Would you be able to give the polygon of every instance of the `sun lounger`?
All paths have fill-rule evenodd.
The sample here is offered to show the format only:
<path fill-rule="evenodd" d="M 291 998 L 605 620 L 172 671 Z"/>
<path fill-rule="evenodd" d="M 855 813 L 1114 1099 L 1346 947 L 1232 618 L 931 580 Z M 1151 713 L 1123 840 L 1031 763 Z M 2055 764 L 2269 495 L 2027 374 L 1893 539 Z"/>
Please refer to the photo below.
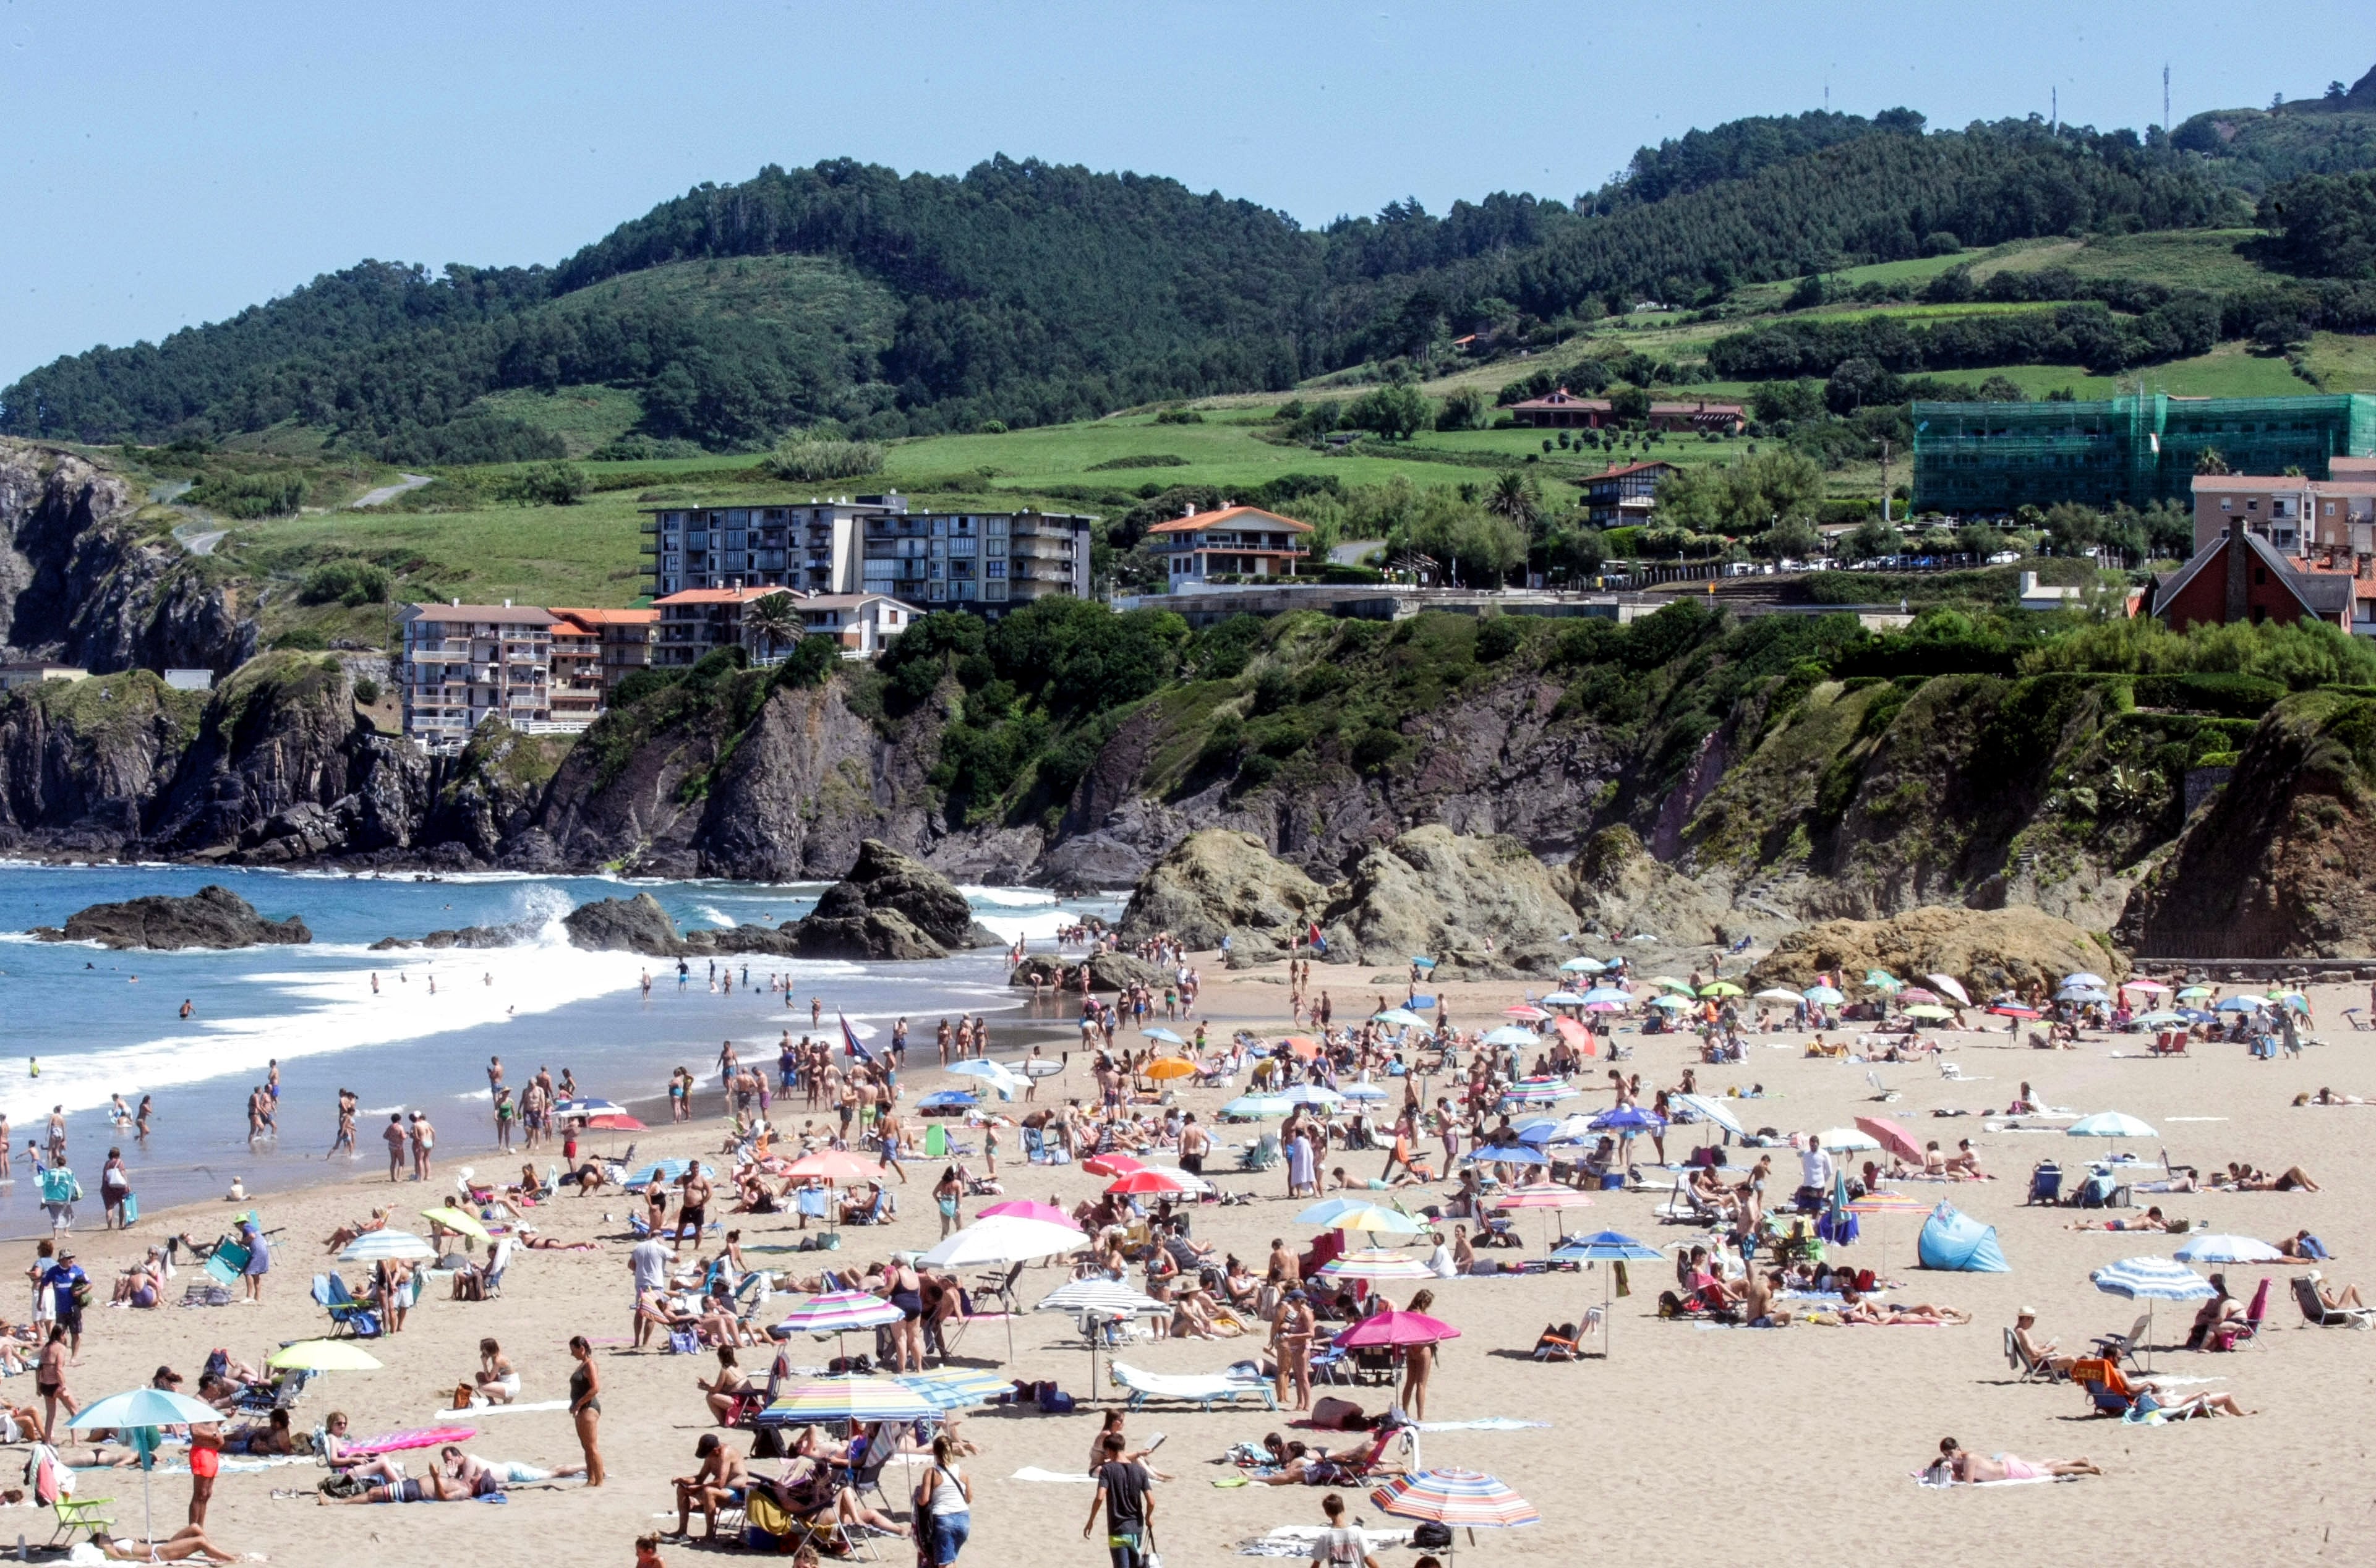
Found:
<path fill-rule="evenodd" d="M 2321 1327 L 2349 1327 L 2366 1330 L 2376 1328 L 2376 1310 L 2327 1308 L 2320 1299 L 2314 1279 L 2309 1276 L 2297 1276 L 2292 1282 L 2292 1289 L 2299 1307 L 2309 1324 Z"/>
<path fill-rule="evenodd" d="M 1208 1409 L 1216 1400 L 1235 1400 L 1245 1396 L 1258 1397 L 1266 1408 L 1277 1409 L 1270 1384 L 1259 1381 L 1248 1381 L 1224 1374 L 1158 1374 L 1116 1362 L 1110 1368 L 1114 1383 L 1132 1391 L 1128 1408 L 1137 1408 L 1150 1398 L 1180 1400 Z"/>

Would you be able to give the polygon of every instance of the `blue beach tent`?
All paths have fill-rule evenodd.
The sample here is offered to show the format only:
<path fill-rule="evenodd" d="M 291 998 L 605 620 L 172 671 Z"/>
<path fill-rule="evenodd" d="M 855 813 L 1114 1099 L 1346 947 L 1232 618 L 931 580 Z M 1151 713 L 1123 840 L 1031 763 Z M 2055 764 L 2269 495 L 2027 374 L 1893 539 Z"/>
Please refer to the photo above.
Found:
<path fill-rule="evenodd" d="M 1919 1262 L 1927 1269 L 1971 1272 L 2010 1272 L 2009 1265 L 1998 1243 L 1995 1230 L 1942 1202 L 1924 1223 L 1919 1238 Z"/>

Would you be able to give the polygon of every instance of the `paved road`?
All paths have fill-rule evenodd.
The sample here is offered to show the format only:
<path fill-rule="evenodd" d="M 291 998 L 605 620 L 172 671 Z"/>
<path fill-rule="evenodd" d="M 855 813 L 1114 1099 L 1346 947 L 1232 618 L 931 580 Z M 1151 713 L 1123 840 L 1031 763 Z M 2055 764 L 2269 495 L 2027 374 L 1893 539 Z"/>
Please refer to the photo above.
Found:
<path fill-rule="evenodd" d="M 224 529 L 208 529 L 202 522 L 192 521 L 177 524 L 172 531 L 173 538 L 194 555 L 210 555 L 219 542 L 226 536 L 229 530 Z"/>
<path fill-rule="evenodd" d="M 409 473 L 401 474 L 401 481 L 396 484 L 373 489 L 350 505 L 350 509 L 362 509 L 385 505 L 404 493 L 430 483 L 433 477 Z"/>
<path fill-rule="evenodd" d="M 1342 542 L 1331 548 L 1329 557 L 1331 564 L 1352 565 L 1360 564 L 1367 554 L 1384 549 L 1386 541 L 1382 540 L 1370 540 Z"/>

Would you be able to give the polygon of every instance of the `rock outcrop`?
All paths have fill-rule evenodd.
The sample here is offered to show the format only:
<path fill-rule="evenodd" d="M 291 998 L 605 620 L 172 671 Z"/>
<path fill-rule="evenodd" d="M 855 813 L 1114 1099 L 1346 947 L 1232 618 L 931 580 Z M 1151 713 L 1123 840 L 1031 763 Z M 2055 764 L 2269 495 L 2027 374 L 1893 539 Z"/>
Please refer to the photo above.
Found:
<path fill-rule="evenodd" d="M 1467 971 L 1550 974 L 1575 950 L 1559 940 L 1575 931 L 1576 916 L 1553 872 L 1514 837 L 1465 837 L 1438 824 L 1408 831 L 1363 857 L 1345 882 L 1331 888 L 1323 927 L 1332 961 L 1401 967 L 1413 955 L 1426 955 Z"/>
<path fill-rule="evenodd" d="M 1325 907 L 1327 890 L 1299 868 L 1277 858 L 1251 833 L 1214 827 L 1190 834 L 1158 860 L 1138 883 L 1119 928 L 1122 941 L 1132 944 L 1168 932 L 1192 950 L 1213 950 L 1229 935 L 1233 946 L 1274 946 Z"/>
<path fill-rule="evenodd" d="M 924 959 L 944 957 L 955 948 L 994 944 L 1001 939 L 973 921 L 969 904 L 948 879 L 912 857 L 873 838 L 861 841 L 854 865 L 791 931 L 796 950 L 802 956 L 871 959 Z"/>
<path fill-rule="evenodd" d="M 562 919 L 571 944 L 587 950 L 636 952 L 653 956 L 678 956 L 683 947 L 672 920 L 649 893 L 639 893 L 628 899 L 600 899 L 582 905 Z"/>
<path fill-rule="evenodd" d="M 188 948 L 233 949 L 263 944 L 300 944 L 311 943 L 313 936 L 302 919 L 292 916 L 278 921 L 263 918 L 248 902 L 220 885 L 209 885 L 189 897 L 148 896 L 125 901 L 90 906 L 69 917 L 63 928 L 37 927 L 30 933 L 43 941 L 90 941 L 113 949 L 179 950 Z"/>
<path fill-rule="evenodd" d="M 1813 983 L 1819 972 L 1845 978 L 1851 988 L 1870 969 L 1884 969 L 1904 980 L 1941 972 L 1959 979 L 1976 998 L 2007 988 L 2026 991 L 2036 984 L 2052 992 L 2066 974 L 2089 971 L 2117 982 L 2132 972 L 2128 960 L 2111 944 L 2069 922 L 2030 908 L 1985 910 L 1936 906 L 1916 909 L 1884 921 L 1834 920 L 1807 926 L 1782 938 L 1769 956 L 1755 966 L 1744 983 L 1752 990 L 1776 985 L 1797 991 Z"/>

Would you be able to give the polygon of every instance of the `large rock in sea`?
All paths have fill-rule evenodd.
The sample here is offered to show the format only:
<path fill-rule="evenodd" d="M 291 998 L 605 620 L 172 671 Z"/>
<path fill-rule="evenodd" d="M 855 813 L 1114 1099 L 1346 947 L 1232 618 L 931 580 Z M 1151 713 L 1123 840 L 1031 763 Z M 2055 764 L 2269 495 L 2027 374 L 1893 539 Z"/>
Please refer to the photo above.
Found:
<path fill-rule="evenodd" d="M 1883 921 L 1834 920 L 1808 926 L 1782 937 L 1771 954 L 1753 968 L 1745 983 L 1751 990 L 1775 985 L 1803 990 L 1822 972 L 1859 982 L 1867 970 L 1880 968 L 1907 980 L 1937 971 L 1959 979 L 1977 998 L 2005 988 L 2026 990 L 2035 983 L 2051 990 L 2070 972 L 2093 972 L 2117 983 L 2132 971 L 2128 959 L 2107 940 L 2038 909 L 2017 907 L 1988 910 L 1928 905 Z"/>
<path fill-rule="evenodd" d="M 1553 973 L 1571 951 L 1559 939 L 1575 930 L 1576 917 L 1564 894 L 1564 879 L 1514 837 L 1463 837 L 1438 824 L 1411 829 L 1362 857 L 1347 881 L 1331 889 L 1323 926 L 1332 960 L 1400 967 L 1412 956 L 1425 955 L 1479 972 Z"/>
<path fill-rule="evenodd" d="M 856 861 L 847 876 L 828 890 L 813 910 L 791 929 L 795 953 L 805 957 L 892 960 L 939 958 L 960 947 L 996 944 L 1001 939 L 973 921 L 969 904 L 948 879 L 920 861 L 872 837 L 861 842 Z"/>
<path fill-rule="evenodd" d="M 1168 932 L 1192 951 L 1216 949 L 1225 934 L 1232 936 L 1232 950 L 1241 945 L 1269 946 L 1325 906 L 1328 891 L 1295 866 L 1273 857 L 1256 837 L 1233 829 L 1209 828 L 1188 835 L 1156 862 L 1140 881 L 1124 913 L 1119 935 L 1132 944 Z"/>
<path fill-rule="evenodd" d="M 311 943 L 311 932 L 297 916 L 277 921 L 264 919 L 244 900 L 220 885 L 209 885 L 189 897 L 154 896 L 91 906 L 69 917 L 64 928 L 38 927 L 30 933 L 43 941 L 92 941 L 113 949 L 233 949 L 260 944 L 300 944 Z"/>
<path fill-rule="evenodd" d="M 639 893 L 630 899 L 602 899 L 582 905 L 563 919 L 571 944 L 583 949 L 600 951 L 629 951 L 654 956 L 678 956 L 683 945 L 669 915 L 649 893 Z"/>

